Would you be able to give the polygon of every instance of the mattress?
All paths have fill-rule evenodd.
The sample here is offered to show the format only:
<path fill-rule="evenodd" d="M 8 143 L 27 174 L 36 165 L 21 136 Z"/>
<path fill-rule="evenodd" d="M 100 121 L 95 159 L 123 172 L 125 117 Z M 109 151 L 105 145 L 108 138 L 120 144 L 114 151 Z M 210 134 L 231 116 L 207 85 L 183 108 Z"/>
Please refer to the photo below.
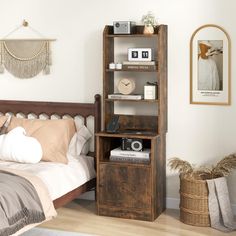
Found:
<path fill-rule="evenodd" d="M 23 170 L 30 173 L 34 174 L 40 178 L 44 182 L 48 189 L 52 200 L 54 200 L 82 185 L 86 182 L 95 177 L 96 175 L 94 167 L 94 158 L 89 156 L 82 155 L 75 157 L 68 155 L 68 159 L 69 161 L 67 165 L 59 163 L 49 162 L 40 162 L 36 164 L 25 164 L 13 162 L 0 161 L 0 168 L 5 168 L 3 167 L 14 169 Z"/>

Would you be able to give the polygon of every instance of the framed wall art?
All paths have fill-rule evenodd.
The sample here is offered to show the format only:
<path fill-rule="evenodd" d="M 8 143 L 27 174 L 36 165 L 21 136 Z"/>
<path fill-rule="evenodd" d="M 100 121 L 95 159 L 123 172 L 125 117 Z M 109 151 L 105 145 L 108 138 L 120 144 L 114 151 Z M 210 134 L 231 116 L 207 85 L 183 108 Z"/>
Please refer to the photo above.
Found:
<path fill-rule="evenodd" d="M 216 25 L 208 24 L 200 27 L 194 32 L 191 38 L 190 45 L 190 104 L 200 104 L 223 105 L 230 105 L 231 96 L 230 73 L 231 68 L 230 64 L 230 60 L 231 45 L 230 38 L 227 32 L 221 27 Z"/>

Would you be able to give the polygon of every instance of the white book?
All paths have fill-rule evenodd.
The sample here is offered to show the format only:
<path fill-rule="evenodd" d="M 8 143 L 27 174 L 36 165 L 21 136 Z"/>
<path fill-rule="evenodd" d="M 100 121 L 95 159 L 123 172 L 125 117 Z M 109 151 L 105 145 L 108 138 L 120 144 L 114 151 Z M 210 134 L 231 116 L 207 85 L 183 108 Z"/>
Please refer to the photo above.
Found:
<path fill-rule="evenodd" d="M 148 163 L 150 162 L 149 158 L 140 158 L 128 157 L 114 156 L 110 156 L 110 160 L 113 161 L 124 161 L 128 162 L 141 163 Z"/>
<path fill-rule="evenodd" d="M 128 95 L 124 95 L 119 93 L 114 93 L 116 94 L 110 94 L 108 95 L 108 99 L 122 99 L 126 100 L 124 99 L 130 100 L 128 99 L 133 100 L 139 100 L 143 99 L 143 95 L 137 94 Z"/>
<path fill-rule="evenodd" d="M 113 156 L 127 157 L 138 158 L 144 158 L 149 159 L 150 155 L 150 149 L 145 149 L 142 151 L 135 151 L 121 150 L 121 147 L 119 147 L 110 151 L 110 155 Z"/>
<path fill-rule="evenodd" d="M 123 61 L 122 64 L 125 65 L 156 65 L 156 62 L 154 61 Z"/>

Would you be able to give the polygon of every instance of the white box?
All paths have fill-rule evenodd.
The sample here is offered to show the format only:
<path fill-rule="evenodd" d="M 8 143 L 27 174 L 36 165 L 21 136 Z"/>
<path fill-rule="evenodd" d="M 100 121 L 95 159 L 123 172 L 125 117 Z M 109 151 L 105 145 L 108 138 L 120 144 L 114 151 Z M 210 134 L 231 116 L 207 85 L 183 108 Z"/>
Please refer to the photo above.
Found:
<path fill-rule="evenodd" d="M 151 99 L 155 99 L 157 98 L 156 94 L 157 96 L 157 86 L 155 85 L 145 85 L 144 88 L 144 99 L 148 99 L 153 100 Z"/>

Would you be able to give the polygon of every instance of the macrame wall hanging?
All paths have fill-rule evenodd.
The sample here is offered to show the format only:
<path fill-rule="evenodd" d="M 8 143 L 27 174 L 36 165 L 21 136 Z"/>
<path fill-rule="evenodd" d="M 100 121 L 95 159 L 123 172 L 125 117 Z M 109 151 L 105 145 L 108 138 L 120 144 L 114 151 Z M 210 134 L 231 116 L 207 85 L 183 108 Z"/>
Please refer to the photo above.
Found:
<path fill-rule="evenodd" d="M 0 73 L 4 73 L 5 69 L 10 73 L 16 77 L 22 79 L 27 78 L 31 78 L 39 74 L 42 70 L 44 74 L 50 74 L 50 67 L 52 63 L 50 45 L 51 41 L 55 41 L 55 39 L 48 39 L 42 36 L 43 35 L 28 25 L 28 22 L 24 20 L 22 25 L 18 27 L 2 39 L 0 39 Z M 22 27 L 27 27 L 40 36 L 40 38 L 34 39 L 10 39 L 7 37 Z"/>

